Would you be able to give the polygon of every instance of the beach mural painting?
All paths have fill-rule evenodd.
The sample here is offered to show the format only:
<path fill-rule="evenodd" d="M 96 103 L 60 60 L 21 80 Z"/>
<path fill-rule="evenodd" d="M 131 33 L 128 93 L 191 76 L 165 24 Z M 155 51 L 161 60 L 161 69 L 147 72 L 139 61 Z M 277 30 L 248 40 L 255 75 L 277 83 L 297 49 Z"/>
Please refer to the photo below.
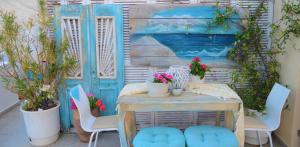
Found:
<path fill-rule="evenodd" d="M 129 7 L 130 44 L 131 50 L 131 64 L 136 65 L 162 67 L 177 64 L 188 64 L 193 57 L 197 56 L 201 58 L 203 62 L 208 64 L 223 65 L 228 64 L 228 61 L 226 57 L 228 51 L 232 46 L 235 41 L 235 35 L 243 30 L 242 19 L 241 13 L 237 13 L 231 16 L 227 26 L 224 25 L 220 26 L 210 26 L 209 23 L 216 14 L 217 7 L 213 6 L 189 5 L 133 5 Z"/>

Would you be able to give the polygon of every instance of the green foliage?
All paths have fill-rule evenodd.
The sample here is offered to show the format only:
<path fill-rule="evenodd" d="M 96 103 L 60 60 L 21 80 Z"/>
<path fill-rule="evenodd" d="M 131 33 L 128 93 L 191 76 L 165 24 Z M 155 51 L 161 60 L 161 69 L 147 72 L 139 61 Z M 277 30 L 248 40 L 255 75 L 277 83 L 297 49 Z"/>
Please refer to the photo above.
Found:
<path fill-rule="evenodd" d="M 201 79 L 203 79 L 206 73 L 206 71 L 210 71 L 209 70 L 206 64 L 201 64 L 200 62 L 200 58 L 196 57 L 195 57 L 190 65 L 189 64 L 190 70 L 190 74 L 195 75 L 193 76 L 197 76 Z"/>
<path fill-rule="evenodd" d="M 286 48 L 286 44 L 289 43 L 291 43 L 291 39 L 295 37 L 299 38 L 300 36 L 300 1 L 286 1 L 288 2 L 284 2 L 281 12 L 282 12 L 282 15 L 278 22 L 274 23 L 272 26 L 272 31 L 273 29 L 272 35 L 274 44 L 274 48 L 275 48 L 282 51 L 283 50 Z M 295 49 L 295 44 L 293 44 L 292 45 Z"/>
<path fill-rule="evenodd" d="M 63 81 L 65 76 L 69 69 L 75 65 L 75 60 L 66 56 L 66 51 L 68 47 L 68 43 L 65 39 L 58 47 L 55 42 L 48 34 L 52 19 L 48 18 L 45 2 L 44 0 L 39 0 L 39 17 L 37 23 L 30 19 L 25 25 L 21 25 L 16 22 L 16 16 L 10 12 L 1 12 L 0 15 L 1 19 L 0 42 L 0 55 L 1 59 L 0 76 L 6 88 L 26 99 L 26 103 L 24 106 L 24 110 L 35 111 L 39 109 L 48 109 L 55 106 L 54 100 L 57 96 L 57 89 L 59 84 Z M 32 32 L 35 23 L 40 25 L 38 35 Z"/>
<path fill-rule="evenodd" d="M 236 9 L 232 8 L 230 5 L 226 5 L 224 9 L 224 7 L 220 7 L 219 4 L 219 3 L 216 4 L 217 10 L 216 8 L 215 16 L 208 24 L 209 27 L 212 27 L 214 25 L 224 25 L 226 29 L 230 27 L 228 24 L 228 20 L 229 22 L 230 20 L 232 16 L 232 15 L 237 14 L 237 13 Z"/>
<path fill-rule="evenodd" d="M 254 109 L 262 112 L 265 108 L 266 99 L 274 83 L 279 81 L 279 64 L 277 60 L 276 61 L 276 56 L 279 52 L 275 50 L 271 49 L 266 52 L 265 47 L 261 42 L 263 32 L 259 26 L 257 21 L 262 15 L 266 10 L 263 1 L 257 8 L 254 15 L 250 16 L 247 20 L 247 26 L 244 31 L 236 36 L 236 41 L 232 50 L 229 51 L 228 55 L 229 59 L 235 61 L 239 66 L 239 68 L 231 74 L 231 79 L 230 86 L 237 91 L 237 92 L 242 99 L 246 108 Z"/>

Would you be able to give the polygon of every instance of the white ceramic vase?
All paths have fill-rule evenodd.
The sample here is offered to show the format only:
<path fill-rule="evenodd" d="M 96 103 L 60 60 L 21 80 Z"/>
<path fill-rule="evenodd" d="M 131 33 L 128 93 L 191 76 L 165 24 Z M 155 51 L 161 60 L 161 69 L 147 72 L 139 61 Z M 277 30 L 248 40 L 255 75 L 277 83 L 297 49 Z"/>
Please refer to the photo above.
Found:
<path fill-rule="evenodd" d="M 155 83 L 148 81 L 147 80 L 148 95 L 152 97 L 165 97 L 169 95 L 168 89 L 169 85 L 170 84 L 159 83 Z"/>
<path fill-rule="evenodd" d="M 170 66 L 167 72 L 169 74 L 173 76 L 173 79 L 171 84 L 171 88 L 175 88 L 179 89 L 177 88 L 183 89 L 185 88 L 189 80 L 190 76 L 189 72 L 190 72 L 188 67 L 186 66 L 177 65 L 174 65 Z"/>
<path fill-rule="evenodd" d="M 190 78 L 190 82 L 193 83 L 202 83 L 200 84 L 205 83 L 205 75 L 203 79 L 200 79 L 199 76 L 191 75 Z"/>
<path fill-rule="evenodd" d="M 58 139 L 59 135 L 60 127 L 59 108 L 60 104 L 58 103 L 57 102 L 57 106 L 53 108 L 47 110 L 39 111 L 24 111 L 21 106 L 20 111 L 22 112 L 25 124 L 27 134 L 29 142 L 33 145 L 36 146 L 45 146 L 55 142 Z"/>

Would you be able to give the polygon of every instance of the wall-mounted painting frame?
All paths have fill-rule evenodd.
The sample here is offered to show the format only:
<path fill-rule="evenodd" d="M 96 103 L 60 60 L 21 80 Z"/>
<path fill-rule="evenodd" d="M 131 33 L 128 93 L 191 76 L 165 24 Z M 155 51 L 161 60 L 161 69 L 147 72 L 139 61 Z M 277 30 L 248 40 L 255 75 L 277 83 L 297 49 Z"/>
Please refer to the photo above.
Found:
<path fill-rule="evenodd" d="M 135 5 L 129 6 L 130 45 L 131 49 L 131 64 L 136 65 L 158 67 L 165 67 L 176 64 L 183 65 L 187 65 L 193 57 L 197 56 L 201 58 L 203 63 L 206 63 L 215 66 L 230 65 L 230 61 L 225 57 L 235 41 L 235 35 L 239 33 L 243 30 L 243 18 L 246 16 L 245 11 L 241 11 L 241 9 L 237 9 L 237 13 L 232 15 L 226 23 L 228 25 L 215 25 L 211 26 L 210 23 L 216 14 L 216 10 L 223 8 L 209 5 L 180 5 L 174 4 L 170 5 L 154 4 L 149 5 Z"/>

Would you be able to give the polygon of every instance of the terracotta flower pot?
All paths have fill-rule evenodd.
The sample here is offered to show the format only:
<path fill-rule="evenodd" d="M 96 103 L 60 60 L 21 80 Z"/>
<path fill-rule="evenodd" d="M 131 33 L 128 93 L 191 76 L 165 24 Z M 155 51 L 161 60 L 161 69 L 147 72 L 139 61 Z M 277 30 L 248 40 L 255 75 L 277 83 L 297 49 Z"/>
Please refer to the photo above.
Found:
<path fill-rule="evenodd" d="M 76 108 L 73 112 L 73 117 L 74 127 L 78 135 L 81 142 L 89 142 L 90 137 L 91 133 L 85 131 L 81 128 L 80 121 L 79 111 Z M 92 111 L 92 115 L 96 117 L 98 117 L 99 116 L 98 109 L 93 109 Z"/>

